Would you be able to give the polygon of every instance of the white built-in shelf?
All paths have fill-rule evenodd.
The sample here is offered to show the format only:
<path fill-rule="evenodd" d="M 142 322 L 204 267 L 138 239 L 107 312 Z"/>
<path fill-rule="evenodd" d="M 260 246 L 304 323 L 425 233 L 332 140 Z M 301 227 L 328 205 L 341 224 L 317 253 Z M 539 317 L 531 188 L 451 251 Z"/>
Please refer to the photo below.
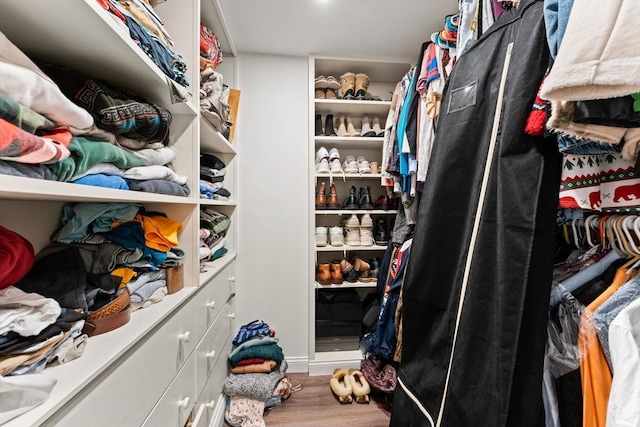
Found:
<path fill-rule="evenodd" d="M 336 115 L 350 115 L 356 117 L 361 117 L 366 115 L 371 116 L 377 116 L 381 118 L 386 118 L 391 105 L 391 101 L 381 101 L 347 100 L 337 99 L 339 100 L 315 99 L 315 113 L 324 115 L 330 113 Z"/>
<path fill-rule="evenodd" d="M 18 200 L 64 201 L 73 202 L 101 202 L 160 203 L 196 204 L 198 200 L 192 197 L 173 196 L 154 193 L 106 188 L 32 178 L 4 175 L 0 175 L 0 198 Z"/>
<path fill-rule="evenodd" d="M 315 213 L 317 215 L 345 215 L 358 214 L 356 215 L 363 214 L 373 214 L 377 215 L 384 214 L 396 214 L 398 210 L 337 210 L 330 210 L 316 210 Z"/>
<path fill-rule="evenodd" d="M 327 174 L 317 173 L 315 178 L 332 178 L 334 179 L 339 178 L 362 179 L 379 179 L 383 176 L 380 173 L 376 174 L 369 173 L 369 174 L 350 173 L 340 174 Z"/>
<path fill-rule="evenodd" d="M 236 206 L 237 202 L 234 200 L 225 201 L 221 201 L 213 199 L 208 199 L 202 198 L 200 199 L 200 203 L 201 205 L 212 206 Z"/>
<path fill-rule="evenodd" d="M 327 136 L 316 136 L 315 139 L 316 146 L 326 145 L 332 147 L 337 147 L 346 149 L 371 148 L 381 148 L 384 141 L 384 137 L 349 137 Z"/>
<path fill-rule="evenodd" d="M 201 152 L 204 152 L 212 154 L 221 153 L 235 155 L 236 151 L 232 145 L 221 133 L 214 129 L 208 121 L 201 116 L 200 119 L 200 144 Z"/>
<path fill-rule="evenodd" d="M 206 262 L 202 263 L 200 268 L 199 283 L 201 286 L 205 284 L 219 273 L 223 269 L 235 259 L 237 255 L 237 253 L 229 251 L 223 256 L 213 261 Z"/>
<path fill-rule="evenodd" d="M 378 285 L 375 281 L 373 282 L 356 282 L 354 283 L 344 282 L 341 284 L 322 285 L 315 281 L 315 289 L 328 289 L 351 288 L 374 288 Z"/>
<path fill-rule="evenodd" d="M 326 252 L 359 251 L 382 251 L 386 250 L 387 246 L 385 245 L 361 246 L 350 246 L 346 245 L 340 246 L 332 246 L 328 245 L 324 247 L 316 247 L 317 252 Z"/>
<path fill-rule="evenodd" d="M 196 116 L 198 111 L 192 94 L 198 95 L 198 82 L 190 82 L 191 88 L 185 88 L 172 81 L 129 36 L 128 29 L 94 0 L 31 0 L 27 1 L 3 1 L 0 17 L 0 30 L 28 56 L 56 64 L 64 64 L 96 79 L 105 80 L 115 86 L 127 89 L 149 101 L 167 108 L 175 119 L 178 115 Z M 181 134 L 185 129 L 171 127 L 172 136 Z M 187 99 L 187 102 L 175 101 L 174 94 Z"/>
<path fill-rule="evenodd" d="M 46 368 L 42 374 L 46 377 L 57 379 L 56 384 L 47 400 L 24 414 L 9 421 L 2 427 L 21 427 L 39 425 L 65 404 L 78 392 L 104 371 L 130 348 L 148 336 L 154 328 L 162 322 L 166 317 L 179 309 L 198 287 L 185 287 L 176 293 L 164 297 L 161 301 L 148 307 L 134 311 L 131 315 L 130 321 L 124 325 L 107 333 L 94 336 L 89 338 L 82 356 L 64 364 Z"/>
<path fill-rule="evenodd" d="M 315 76 L 323 75 L 326 76 L 332 75 L 339 80 L 341 75 L 346 72 L 360 73 L 365 72 L 372 82 L 383 83 L 394 85 L 401 79 L 404 74 L 408 72 L 411 66 L 410 61 L 393 61 L 377 60 L 375 61 L 363 59 L 331 57 L 317 57 L 314 62 Z"/>

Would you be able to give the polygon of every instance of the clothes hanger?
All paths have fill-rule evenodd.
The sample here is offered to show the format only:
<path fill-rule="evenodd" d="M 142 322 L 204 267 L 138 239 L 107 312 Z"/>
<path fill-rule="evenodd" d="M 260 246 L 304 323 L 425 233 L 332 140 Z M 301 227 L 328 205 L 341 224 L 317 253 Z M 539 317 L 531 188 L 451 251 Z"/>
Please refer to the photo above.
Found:
<path fill-rule="evenodd" d="M 574 218 L 571 223 L 572 232 L 573 236 L 573 242 L 576 248 L 581 249 L 583 248 L 584 236 L 580 235 L 581 228 L 578 227 L 578 223 L 581 222 L 583 226 L 584 222 L 582 218 Z"/>
<path fill-rule="evenodd" d="M 585 230 L 585 234 L 587 242 L 590 247 L 594 247 L 598 244 L 592 241 L 591 238 L 592 233 L 591 232 L 591 224 L 592 220 L 597 219 L 598 219 L 598 215 L 591 215 L 586 218 L 584 222 Z"/>
<path fill-rule="evenodd" d="M 640 248 L 638 244 L 640 241 L 640 236 L 635 236 L 639 238 L 636 240 L 631 233 L 631 231 L 633 228 L 635 220 L 639 218 L 637 215 L 625 215 L 622 224 L 622 229 L 634 253 L 640 255 Z"/>
<path fill-rule="evenodd" d="M 612 228 L 616 238 L 621 247 L 630 257 L 634 257 L 638 254 L 634 251 L 632 246 L 627 239 L 625 234 L 623 230 L 623 226 L 622 224 L 625 219 L 625 215 L 616 215 L 612 222 Z"/>

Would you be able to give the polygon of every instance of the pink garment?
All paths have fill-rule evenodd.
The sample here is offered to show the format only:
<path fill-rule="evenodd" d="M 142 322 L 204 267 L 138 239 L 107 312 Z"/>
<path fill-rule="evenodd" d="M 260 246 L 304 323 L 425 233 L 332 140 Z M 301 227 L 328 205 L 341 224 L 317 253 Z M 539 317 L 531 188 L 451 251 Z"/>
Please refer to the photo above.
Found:
<path fill-rule="evenodd" d="M 0 118 L 0 159 L 32 164 L 45 163 L 55 163 L 68 157 L 70 153 L 66 146 L 62 144 L 66 141 L 66 135 L 58 134 L 54 134 L 42 137 L 28 133 L 9 122 Z M 70 141 L 70 133 L 67 131 Z"/>

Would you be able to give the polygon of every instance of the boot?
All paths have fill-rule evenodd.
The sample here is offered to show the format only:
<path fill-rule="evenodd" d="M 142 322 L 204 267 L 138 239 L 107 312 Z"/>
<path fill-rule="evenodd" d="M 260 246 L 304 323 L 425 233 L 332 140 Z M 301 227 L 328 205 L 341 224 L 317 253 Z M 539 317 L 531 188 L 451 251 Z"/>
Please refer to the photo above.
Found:
<path fill-rule="evenodd" d="M 366 74 L 360 73 L 355 76 L 355 100 L 365 100 L 366 96 L 366 92 L 369 86 L 369 78 Z"/>
<path fill-rule="evenodd" d="M 343 205 L 343 209 L 348 210 L 358 210 L 360 207 L 358 203 L 358 200 L 356 196 L 356 190 L 355 186 L 351 186 L 348 197 L 346 198 L 344 203 Z"/>
<path fill-rule="evenodd" d="M 316 210 L 322 210 L 327 209 L 326 187 L 326 185 L 324 181 L 320 183 L 320 184 L 317 195 L 315 201 L 315 206 Z"/>
<path fill-rule="evenodd" d="M 329 197 L 327 200 L 327 209 L 334 210 L 338 210 L 342 209 L 342 206 L 340 206 L 340 199 L 338 199 L 338 194 L 336 191 L 336 185 L 332 182 L 330 187 L 329 188 Z"/>
<path fill-rule="evenodd" d="M 333 118 L 333 114 L 327 114 L 325 121 L 325 128 L 324 135 L 327 136 L 336 136 L 336 133 L 334 129 Z"/>
<path fill-rule="evenodd" d="M 383 137 L 384 135 L 384 130 L 382 130 L 380 125 L 379 120 L 376 116 L 373 120 L 372 129 L 375 134 L 374 136 L 379 137 Z"/>
<path fill-rule="evenodd" d="M 330 265 L 330 270 L 331 280 L 332 284 L 334 284 L 338 285 L 343 283 L 343 278 L 340 264 L 340 260 L 334 260 Z"/>
<path fill-rule="evenodd" d="M 387 229 L 386 222 L 384 219 L 377 219 L 376 222 L 376 228 L 374 236 L 375 241 L 376 245 L 380 245 L 384 246 L 388 245 L 389 241 L 389 233 Z"/>
<path fill-rule="evenodd" d="M 332 283 L 332 279 L 330 267 L 330 264 L 319 264 L 317 268 L 316 275 L 316 280 L 319 284 L 324 285 L 329 285 Z"/>
<path fill-rule="evenodd" d="M 365 137 L 375 137 L 376 135 L 375 131 L 372 130 L 368 117 L 363 117 L 361 129 L 360 136 Z"/>
<path fill-rule="evenodd" d="M 315 117 L 315 136 L 319 136 L 322 135 L 323 131 L 322 126 L 322 121 L 321 116 L 320 114 L 316 114 Z"/>
<path fill-rule="evenodd" d="M 340 78 L 342 97 L 342 99 L 350 100 L 354 100 L 356 77 L 355 73 L 350 72 L 343 74 Z"/>
<path fill-rule="evenodd" d="M 340 210 L 341 208 L 335 185 L 334 183 L 331 183 L 329 195 L 327 203 L 327 208 L 330 210 Z"/>
<path fill-rule="evenodd" d="M 359 199 L 360 209 L 367 210 L 372 210 L 374 209 L 374 205 L 370 194 L 370 187 L 368 186 L 366 187 L 360 187 L 360 195 Z"/>
<path fill-rule="evenodd" d="M 345 137 L 349 136 L 346 129 L 345 121 L 345 117 L 341 116 L 338 120 L 339 124 L 337 132 L 337 136 L 341 137 Z"/>
<path fill-rule="evenodd" d="M 359 136 L 359 132 L 356 130 L 352 122 L 350 117 L 347 117 L 346 119 L 347 127 L 346 131 L 348 136 L 354 137 L 355 136 Z"/>

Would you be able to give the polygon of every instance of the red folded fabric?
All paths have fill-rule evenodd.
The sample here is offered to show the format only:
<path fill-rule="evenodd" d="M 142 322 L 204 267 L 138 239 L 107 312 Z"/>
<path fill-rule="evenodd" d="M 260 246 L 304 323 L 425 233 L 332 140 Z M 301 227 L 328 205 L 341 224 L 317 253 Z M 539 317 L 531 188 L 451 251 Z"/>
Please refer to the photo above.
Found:
<path fill-rule="evenodd" d="M 247 358 L 249 359 L 244 359 L 240 361 L 235 365 L 238 366 L 245 366 L 255 364 L 260 364 L 264 362 L 266 360 L 263 358 Z"/>
<path fill-rule="evenodd" d="M 32 244 L 22 236 L 4 227 L 0 226 L 0 289 L 3 289 L 16 283 L 24 277 L 34 264 L 34 250 Z"/>

